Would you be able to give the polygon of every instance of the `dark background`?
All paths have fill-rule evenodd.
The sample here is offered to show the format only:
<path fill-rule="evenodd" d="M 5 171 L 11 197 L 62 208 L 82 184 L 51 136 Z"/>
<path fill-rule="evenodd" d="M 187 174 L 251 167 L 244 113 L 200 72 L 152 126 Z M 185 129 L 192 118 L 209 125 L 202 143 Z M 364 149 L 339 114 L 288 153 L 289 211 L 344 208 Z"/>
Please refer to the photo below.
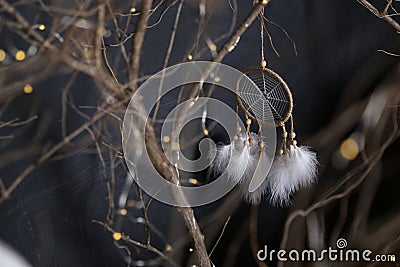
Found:
<path fill-rule="evenodd" d="M 400 39 L 394 29 L 371 13 L 355 1 L 309 1 L 287 0 L 271 2 L 266 9 L 267 18 L 283 27 L 295 42 L 298 54 L 296 55 L 292 44 L 280 30 L 272 25 L 266 24 L 281 57 L 275 55 L 267 41 L 266 55 L 269 67 L 281 74 L 292 90 L 295 102 L 294 113 L 299 140 L 308 145 L 312 136 L 331 122 L 339 112 L 368 94 L 398 63 L 398 58 L 376 51 L 380 48 L 394 53 L 399 52 Z M 51 161 L 32 172 L 8 199 L 0 205 L 0 239 L 19 251 L 33 266 L 124 266 L 124 252 L 115 246 L 109 232 L 91 220 L 104 220 L 107 210 L 106 187 L 98 157 L 93 153 L 79 153 L 61 161 Z M 25 119 L 31 114 L 38 114 L 38 119 L 20 130 L 12 144 L 5 146 L 0 139 L 0 176 L 7 185 L 30 163 L 35 160 L 42 149 L 61 140 L 61 101 L 63 89 L 72 72 L 52 62 L 45 66 L 31 58 L 31 66 L 18 69 L 11 60 L 0 64 L 0 76 L 9 84 L 37 72 L 57 72 L 57 75 L 47 75 L 35 82 L 33 94 L 14 96 L 12 103 L 1 116 L 1 122 L 16 118 Z M 211 257 L 215 266 L 225 266 L 231 243 L 238 242 L 239 246 L 233 258 L 234 266 L 256 266 L 247 232 L 251 207 L 241 202 L 232 216 L 223 236 Z M 185 236 L 185 227 L 174 209 L 154 200 L 149 211 L 149 219 L 164 237 L 154 235 L 153 244 L 161 248 L 167 242 L 176 247 L 174 258 L 184 267 L 189 259 L 191 243 Z M 141 74 L 148 75 L 161 70 L 177 6 L 177 3 L 166 12 L 160 24 L 148 30 L 143 48 Z M 279 246 L 286 215 L 290 208 L 271 207 L 265 200 L 258 208 L 258 243 L 261 248 L 265 243 L 271 249 Z M 258 64 L 260 59 L 259 26 L 256 21 L 243 36 L 234 51 L 227 55 L 223 62 L 241 70 Z M 184 4 L 170 65 L 181 62 L 195 39 L 198 12 L 196 0 Z M 213 39 L 227 30 L 232 16 L 227 1 L 216 2 L 206 29 L 198 42 L 204 48 L 206 37 Z M 85 75 L 78 73 L 70 92 L 77 106 L 95 106 L 100 102 L 101 94 L 95 89 L 98 85 Z M 382 184 L 372 209 L 373 216 L 379 216 L 381 211 L 398 206 L 398 198 L 395 189 L 398 183 Z M 207 206 L 194 209 L 211 248 L 216 239 L 208 240 L 208 232 L 221 231 L 213 223 L 212 216 L 222 200 Z M 29 45 L 5 27 L 0 25 L 0 47 L 11 54 L 13 47 L 26 50 Z M 138 240 L 145 240 L 144 225 L 123 219 L 121 223 L 123 229 Z M 144 259 L 146 265 L 164 266 L 159 262 L 150 260 L 155 255 L 144 250 L 132 249 L 132 259 Z M 243 20 L 252 8 L 251 1 L 238 1 L 237 24 Z M 319 182 L 323 187 L 324 179 L 334 179 L 336 172 L 331 166 L 329 157 L 320 165 L 327 170 Z M 71 111 L 67 120 L 67 129 L 73 129 L 81 125 L 85 119 Z M 122 166 L 117 166 L 116 193 L 122 190 L 126 173 Z M 27 17 L 42 16 L 41 21 L 51 20 L 38 9 L 22 10 Z M 116 142 L 120 139 L 118 127 L 108 127 L 106 136 Z M 389 162 L 386 169 L 391 177 L 398 176 L 396 162 Z M 334 211 L 326 220 L 327 229 L 337 219 Z M 141 216 L 141 209 L 129 208 L 131 218 Z M 211 59 L 208 50 L 197 59 Z M 0 94 L 3 107 L 9 94 Z M 65 148 L 65 152 L 78 146 L 75 142 Z M 226 220 L 226 216 L 215 221 L 220 225 Z M 6 135 L 8 130 L 0 129 L 1 135 Z M 394 147 L 390 155 L 399 155 Z M 219 132 L 211 132 L 211 136 L 219 136 Z M 83 110 L 87 114 L 91 114 L 92 110 Z M 82 135 L 78 140 L 88 138 Z"/>

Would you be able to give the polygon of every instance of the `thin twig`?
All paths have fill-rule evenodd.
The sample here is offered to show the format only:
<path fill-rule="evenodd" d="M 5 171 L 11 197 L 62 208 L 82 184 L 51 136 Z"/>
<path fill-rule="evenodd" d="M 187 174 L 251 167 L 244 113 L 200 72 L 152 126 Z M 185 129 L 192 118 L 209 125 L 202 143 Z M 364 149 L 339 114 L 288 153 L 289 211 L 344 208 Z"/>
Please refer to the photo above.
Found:
<path fill-rule="evenodd" d="M 379 49 L 378 48 L 377 52 L 381 52 L 388 55 L 396 57 L 400 57 L 400 55 L 398 54 L 392 53 L 385 50 Z"/>
<path fill-rule="evenodd" d="M 229 216 L 224 225 L 218 238 L 209 254 L 209 257 L 211 257 L 213 253 L 220 241 L 230 220 L 232 218 Z"/>
<path fill-rule="evenodd" d="M 123 240 L 136 246 L 142 248 L 147 249 L 152 252 L 159 256 L 174 266 L 178 266 L 172 259 L 168 257 L 162 252 L 153 246 L 151 245 L 149 248 L 147 245 L 133 239 L 129 236 L 123 233 L 121 233 L 121 240 Z M 92 220 L 92 222 L 100 225 L 104 227 L 110 232 L 114 234 L 118 232 L 110 226 L 106 224 L 103 222 L 95 220 Z"/>
<path fill-rule="evenodd" d="M 44 163 L 60 149 L 82 133 L 91 125 L 103 117 L 105 113 L 99 112 L 94 115 L 91 120 L 85 123 L 80 127 L 64 138 L 62 141 L 55 145 L 48 151 L 38 158 L 35 162 L 31 164 L 27 167 L 17 176 L 9 187 L 5 190 L 0 198 L 0 204 L 6 200 L 11 194 L 29 174 L 37 167 Z"/>
<path fill-rule="evenodd" d="M 162 74 L 158 91 L 158 96 L 160 99 L 161 95 L 161 91 L 163 86 L 165 75 L 165 70 L 168 65 L 169 59 L 171 54 L 175 39 L 177 29 L 179 22 L 181 12 L 184 1 L 180 0 L 180 2 L 175 18 L 169 43 L 167 50 L 166 56 L 165 56 L 162 68 Z M 157 101 L 154 111 L 153 116 L 153 122 L 157 117 L 158 111 L 159 109 L 160 101 Z"/>
<path fill-rule="evenodd" d="M 105 19 L 105 6 L 102 0 L 98 0 L 99 4 L 98 5 L 97 20 L 96 27 L 96 31 L 93 32 L 94 53 L 95 59 L 95 65 L 97 69 L 101 69 L 101 52 L 102 38 L 105 31 L 104 23 Z"/>
<path fill-rule="evenodd" d="M 368 1 L 366 0 L 357 0 L 357 1 L 371 12 L 377 17 L 382 19 L 392 26 L 396 31 L 396 32 L 400 34 L 400 24 L 391 17 L 384 13 L 386 8 L 386 13 L 387 11 L 386 6 L 385 8 L 382 12 L 380 11 L 373 5 Z"/>
<path fill-rule="evenodd" d="M 250 218 L 249 225 L 249 229 L 250 243 L 252 254 L 256 262 L 259 267 L 269 267 L 264 262 L 257 259 L 257 251 L 259 250 L 258 239 L 258 217 L 259 205 L 253 205 L 251 208 Z"/>
<path fill-rule="evenodd" d="M 146 33 L 148 19 L 153 0 L 143 0 L 141 6 L 141 13 L 138 20 L 136 25 L 135 34 L 133 37 L 132 43 L 130 51 L 129 62 L 129 80 L 128 84 L 132 91 L 135 92 L 137 88 L 137 81 L 139 74 L 139 65 L 141 56 L 140 55 L 144 39 L 145 31 Z"/>

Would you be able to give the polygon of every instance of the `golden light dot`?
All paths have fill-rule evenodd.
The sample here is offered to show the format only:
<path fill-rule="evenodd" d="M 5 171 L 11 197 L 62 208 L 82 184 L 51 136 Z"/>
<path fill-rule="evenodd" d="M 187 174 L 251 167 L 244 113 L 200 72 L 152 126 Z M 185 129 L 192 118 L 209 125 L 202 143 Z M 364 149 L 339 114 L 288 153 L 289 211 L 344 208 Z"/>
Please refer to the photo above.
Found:
<path fill-rule="evenodd" d="M 350 138 L 349 138 L 342 142 L 342 143 L 340 147 L 340 152 L 343 158 L 347 159 L 348 160 L 354 160 L 357 156 L 359 152 L 359 148 L 358 144 L 354 139 Z"/>
<path fill-rule="evenodd" d="M 192 60 L 193 58 L 194 57 L 190 54 L 187 56 L 188 60 Z"/>
<path fill-rule="evenodd" d="M 121 239 L 122 238 L 122 234 L 120 232 L 117 232 L 113 233 L 113 239 L 117 241 Z"/>
<path fill-rule="evenodd" d="M 90 49 L 86 48 L 84 48 L 83 53 L 83 57 L 87 59 L 91 58 L 92 56 L 92 51 Z"/>
<path fill-rule="evenodd" d="M 217 46 L 214 44 L 210 44 L 209 47 L 211 51 L 216 51 L 217 50 Z"/>
<path fill-rule="evenodd" d="M 189 248 L 189 252 L 193 252 L 195 250 L 193 248 Z"/>
<path fill-rule="evenodd" d="M 189 184 L 190 183 L 195 185 L 198 184 L 198 180 L 195 178 L 190 178 L 189 180 Z"/>
<path fill-rule="evenodd" d="M 106 32 L 106 29 L 104 27 L 100 27 L 97 31 L 97 35 L 100 36 L 104 36 Z"/>
<path fill-rule="evenodd" d="M 163 142 L 167 143 L 170 142 L 170 137 L 168 136 L 164 136 L 163 138 Z"/>
<path fill-rule="evenodd" d="M 38 28 L 39 30 L 44 31 L 46 27 L 45 26 L 44 24 L 40 24 Z"/>
<path fill-rule="evenodd" d="M 190 106 L 191 108 L 195 103 L 195 101 L 191 101 Z"/>
<path fill-rule="evenodd" d="M 231 45 L 228 50 L 230 52 L 234 50 L 235 46 L 233 45 Z"/>
<path fill-rule="evenodd" d="M 25 94 L 29 94 L 33 92 L 33 88 L 30 84 L 26 84 L 23 89 L 23 90 Z"/>
<path fill-rule="evenodd" d="M 26 56 L 24 51 L 20 50 L 15 54 L 15 58 L 17 61 L 21 61 L 24 60 Z"/>
<path fill-rule="evenodd" d="M 166 251 L 171 251 L 172 250 L 172 246 L 168 244 L 167 244 L 165 248 Z"/>
<path fill-rule="evenodd" d="M 269 0 L 262 0 L 262 5 L 265 5 L 269 3 Z"/>
<path fill-rule="evenodd" d="M 130 10 L 131 13 L 135 13 L 136 12 L 136 8 L 134 7 L 133 6 Z"/>
<path fill-rule="evenodd" d="M 140 131 L 136 129 L 135 131 L 134 129 L 134 135 L 137 137 L 141 136 L 141 135 Z"/>
<path fill-rule="evenodd" d="M 205 136 L 208 136 L 209 132 L 206 128 L 205 130 L 204 128 L 203 133 Z"/>
<path fill-rule="evenodd" d="M 120 214 L 124 216 L 127 214 L 127 210 L 123 208 L 123 209 L 120 210 Z"/>
<path fill-rule="evenodd" d="M 217 77 L 214 78 L 215 83 L 216 82 L 220 82 L 221 78 L 217 76 Z"/>
<path fill-rule="evenodd" d="M 2 49 L 0 49 L 0 62 L 4 61 L 4 60 L 6 56 L 6 54 L 4 50 Z"/>
<path fill-rule="evenodd" d="M 127 202 L 127 206 L 130 207 L 134 207 L 135 205 L 135 201 L 131 199 L 130 198 Z"/>

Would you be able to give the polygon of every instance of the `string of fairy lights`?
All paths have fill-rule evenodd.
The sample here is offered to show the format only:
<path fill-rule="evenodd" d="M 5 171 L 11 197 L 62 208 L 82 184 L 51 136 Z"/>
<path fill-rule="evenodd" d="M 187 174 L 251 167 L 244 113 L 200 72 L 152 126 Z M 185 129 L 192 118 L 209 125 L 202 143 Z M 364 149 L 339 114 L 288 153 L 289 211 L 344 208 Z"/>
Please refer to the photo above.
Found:
<path fill-rule="evenodd" d="M 0 48 L 0 66 L 8 64 L 14 62 L 22 62 L 26 60 L 29 56 L 33 56 L 35 53 L 37 49 L 31 45 L 28 49 L 27 51 L 13 47 L 10 48 L 10 49 Z M 22 90 L 24 94 L 29 94 L 33 93 L 33 86 L 28 83 L 23 86 Z M 36 24 L 32 26 L 32 30 L 33 29 L 41 31 L 45 31 L 47 29 L 46 28 L 45 24 Z"/>

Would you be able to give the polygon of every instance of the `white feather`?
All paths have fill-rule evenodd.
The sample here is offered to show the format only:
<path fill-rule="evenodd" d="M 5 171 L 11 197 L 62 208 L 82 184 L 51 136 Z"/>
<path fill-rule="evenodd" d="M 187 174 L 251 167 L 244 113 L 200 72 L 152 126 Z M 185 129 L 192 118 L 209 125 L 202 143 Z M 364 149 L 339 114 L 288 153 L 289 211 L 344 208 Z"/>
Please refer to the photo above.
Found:
<path fill-rule="evenodd" d="M 268 175 L 268 184 L 270 195 L 270 200 L 273 205 L 277 205 L 284 206 L 289 204 L 291 195 L 295 189 L 294 184 L 291 178 L 291 174 L 288 167 L 290 158 L 287 154 L 277 156 Z"/>
<path fill-rule="evenodd" d="M 254 133 L 249 134 L 251 135 L 244 135 L 228 145 L 220 146 L 217 148 L 216 155 L 212 166 L 215 176 L 226 172 L 229 180 L 230 181 L 235 184 L 241 184 L 249 177 L 253 174 L 258 160 L 258 135 Z M 253 140 L 253 145 L 246 145 L 245 142 L 250 136 Z"/>
<path fill-rule="evenodd" d="M 302 147 L 290 146 L 288 154 L 285 154 L 277 157 L 274 162 L 268 177 L 268 185 L 272 204 L 284 206 L 290 203 L 290 199 L 293 193 L 303 187 L 311 185 L 316 180 L 317 170 L 317 165 L 318 163 L 315 152 L 310 151 L 308 147 L 300 146 Z"/>
<path fill-rule="evenodd" d="M 211 167 L 212 167 L 215 176 L 220 175 L 226 173 L 229 180 L 235 184 L 241 182 L 242 177 L 249 161 L 249 148 L 244 144 L 245 138 L 239 138 L 238 140 L 234 141 L 230 144 L 217 147 L 216 155 L 213 163 Z"/>
<path fill-rule="evenodd" d="M 244 199 L 247 203 L 252 204 L 256 204 L 260 203 L 263 197 L 268 191 L 268 184 L 266 178 L 267 173 L 261 173 L 260 174 L 260 170 L 264 172 L 263 168 L 259 169 L 256 167 L 260 164 L 264 165 L 264 167 L 268 166 L 268 168 L 271 164 L 272 159 L 269 157 L 265 151 L 260 154 L 260 150 L 258 145 L 259 139 L 259 135 L 251 132 L 250 136 L 253 140 L 253 144 L 251 147 L 251 161 L 249 165 L 249 170 L 246 174 L 246 178 L 244 183 L 240 185 L 240 189 L 244 195 Z M 261 183 L 255 191 L 250 192 L 249 189 L 250 184 L 253 179 L 257 179 L 257 185 L 260 181 Z M 263 179 L 262 183 L 259 179 Z"/>
<path fill-rule="evenodd" d="M 229 163 L 227 167 L 227 171 L 228 177 L 233 184 L 241 183 L 249 168 L 250 158 L 250 147 L 243 142 L 247 139 L 243 137 L 233 142 L 231 148 L 231 157 Z"/>
<path fill-rule="evenodd" d="M 297 175 L 298 183 L 299 187 L 304 187 L 309 186 L 316 181 L 317 173 L 317 167 L 318 163 L 316 153 L 310 150 L 310 148 L 306 146 L 301 146 L 299 147 L 291 145 L 289 152 L 289 156 L 292 160 L 292 166 L 291 166 L 293 173 Z"/>
<path fill-rule="evenodd" d="M 214 155 L 215 153 L 215 158 L 213 163 L 212 164 L 212 169 L 214 173 L 215 176 L 224 172 L 228 164 L 230 157 L 231 145 L 223 145 L 218 147 L 217 146 L 216 150 L 211 151 L 210 155 Z"/>
<path fill-rule="evenodd" d="M 241 184 L 240 185 L 240 189 L 243 195 L 244 195 L 244 199 L 247 203 L 252 204 L 256 204 L 260 203 L 263 197 L 268 191 L 268 184 L 266 178 L 266 174 L 262 174 L 260 173 L 256 175 L 255 172 L 258 164 L 267 164 L 266 161 L 269 161 L 269 165 L 271 161 L 271 160 L 265 152 L 261 153 L 261 155 L 260 156 L 258 152 L 254 159 L 255 163 L 254 164 L 252 173 L 247 175 L 245 181 Z M 263 180 L 256 190 L 251 192 L 249 190 L 249 186 L 253 178 L 254 179 L 259 179 L 258 175 L 263 175 L 261 176 Z"/>
<path fill-rule="evenodd" d="M 253 132 L 249 135 L 245 135 L 228 145 L 218 146 L 215 158 L 211 167 L 216 175 L 226 172 L 229 181 L 235 184 L 239 184 L 242 193 L 246 202 L 253 204 L 259 203 L 264 195 L 269 191 L 271 204 L 284 206 L 290 203 L 290 199 L 293 193 L 303 187 L 311 185 L 316 180 L 317 168 L 317 161 L 315 152 L 310 151 L 309 147 L 304 147 L 290 146 L 288 154 L 277 156 L 273 163 L 267 178 L 260 185 L 255 191 L 249 193 L 249 186 L 254 175 L 258 164 L 260 160 L 268 160 L 267 154 L 263 152 L 260 157 L 258 144 L 259 136 Z M 252 145 L 246 145 L 245 142 L 249 137 L 253 139 Z"/>
<path fill-rule="evenodd" d="M 258 164 L 270 164 L 271 160 L 265 152 L 261 153 L 258 145 L 259 139 L 258 134 L 250 133 L 249 135 L 245 135 L 237 140 L 228 145 L 217 147 L 216 156 L 212 166 L 215 174 L 218 175 L 226 171 L 229 181 L 239 185 L 239 190 L 241 191 L 245 201 L 252 204 L 256 204 L 260 202 L 262 198 L 267 192 L 268 188 L 268 184 L 265 179 L 267 174 L 259 173 L 256 174 Z M 253 192 L 249 192 L 249 188 L 250 184 L 255 177 L 256 176 L 264 180 L 255 182 L 261 182 L 260 186 Z M 250 138 L 252 139 L 252 145 L 245 145 L 245 141 Z"/>

